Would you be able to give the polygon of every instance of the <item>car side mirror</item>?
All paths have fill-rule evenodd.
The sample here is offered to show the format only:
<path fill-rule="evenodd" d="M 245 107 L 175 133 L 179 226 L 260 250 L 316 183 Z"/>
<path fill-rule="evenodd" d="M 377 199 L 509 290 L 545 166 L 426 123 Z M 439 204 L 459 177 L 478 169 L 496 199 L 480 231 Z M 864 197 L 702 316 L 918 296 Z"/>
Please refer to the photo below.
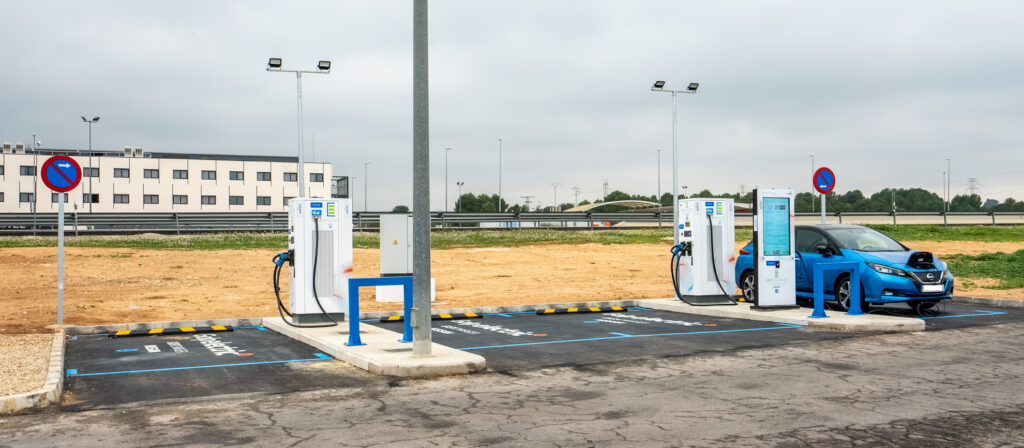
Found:
<path fill-rule="evenodd" d="M 832 251 L 831 250 L 827 245 L 822 244 L 816 246 L 816 252 L 826 257 L 828 257 L 832 255 Z"/>

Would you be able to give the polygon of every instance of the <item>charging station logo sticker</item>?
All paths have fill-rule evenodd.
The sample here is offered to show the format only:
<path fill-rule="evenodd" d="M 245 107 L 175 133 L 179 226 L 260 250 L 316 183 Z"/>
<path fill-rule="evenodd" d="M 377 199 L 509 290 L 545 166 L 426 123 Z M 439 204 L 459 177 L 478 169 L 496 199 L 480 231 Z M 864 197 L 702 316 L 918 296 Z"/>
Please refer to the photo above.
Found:
<path fill-rule="evenodd" d="M 321 202 L 311 202 L 310 205 L 311 211 L 311 215 L 314 216 L 322 216 L 323 208 L 323 203 Z"/>

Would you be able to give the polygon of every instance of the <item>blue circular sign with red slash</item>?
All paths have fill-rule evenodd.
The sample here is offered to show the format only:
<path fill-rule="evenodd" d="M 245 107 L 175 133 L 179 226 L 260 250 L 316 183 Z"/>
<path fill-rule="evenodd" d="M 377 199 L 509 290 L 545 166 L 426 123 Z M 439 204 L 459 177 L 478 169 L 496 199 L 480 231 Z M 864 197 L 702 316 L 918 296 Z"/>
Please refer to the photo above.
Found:
<path fill-rule="evenodd" d="M 814 173 L 813 178 L 814 187 L 820 194 L 828 194 L 832 192 L 835 186 L 836 179 L 832 169 L 825 167 L 821 167 Z"/>
<path fill-rule="evenodd" d="M 61 155 L 57 155 L 51 157 L 44 162 L 41 167 L 42 182 L 49 188 L 55 192 L 64 193 L 72 190 L 79 185 L 82 178 L 82 171 L 80 166 L 75 160 L 70 157 Z"/>

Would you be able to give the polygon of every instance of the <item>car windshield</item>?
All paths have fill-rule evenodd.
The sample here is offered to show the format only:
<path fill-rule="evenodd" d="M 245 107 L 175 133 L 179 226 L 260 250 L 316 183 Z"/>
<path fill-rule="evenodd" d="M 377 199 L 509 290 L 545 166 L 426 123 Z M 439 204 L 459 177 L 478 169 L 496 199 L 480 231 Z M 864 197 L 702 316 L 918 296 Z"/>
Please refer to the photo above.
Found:
<path fill-rule="evenodd" d="M 878 252 L 905 251 L 906 249 L 896 241 L 881 233 L 871 229 L 870 228 L 845 228 L 825 229 L 839 243 L 842 248 L 866 252 Z"/>

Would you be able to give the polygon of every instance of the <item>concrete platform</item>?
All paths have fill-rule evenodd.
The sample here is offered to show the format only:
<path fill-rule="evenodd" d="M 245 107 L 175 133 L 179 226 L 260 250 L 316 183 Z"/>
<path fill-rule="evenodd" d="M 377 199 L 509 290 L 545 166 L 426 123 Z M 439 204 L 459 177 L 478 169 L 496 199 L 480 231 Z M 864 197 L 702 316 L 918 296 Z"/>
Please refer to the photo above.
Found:
<path fill-rule="evenodd" d="M 263 325 L 268 328 L 314 347 L 336 358 L 373 373 L 401 377 L 430 377 L 470 373 L 482 370 L 486 367 L 486 361 L 482 356 L 434 343 L 432 347 L 432 355 L 424 357 L 414 357 L 412 353 L 412 344 L 398 342 L 401 338 L 402 334 L 369 325 L 360 325 L 360 337 L 365 346 L 345 346 L 348 339 L 348 328 L 346 323 L 336 327 L 314 328 L 296 328 L 284 323 L 280 317 L 263 318 Z"/>
<path fill-rule="evenodd" d="M 860 316 L 849 316 L 842 312 L 826 310 L 827 318 L 808 318 L 812 311 L 806 308 L 784 309 L 767 311 L 750 309 L 752 304 L 741 302 L 734 306 L 693 306 L 675 299 L 638 300 L 638 306 L 659 310 L 717 317 L 724 317 L 802 325 L 812 328 L 857 332 L 901 332 L 924 331 L 926 326 L 925 321 L 917 318 L 868 314 Z"/>

